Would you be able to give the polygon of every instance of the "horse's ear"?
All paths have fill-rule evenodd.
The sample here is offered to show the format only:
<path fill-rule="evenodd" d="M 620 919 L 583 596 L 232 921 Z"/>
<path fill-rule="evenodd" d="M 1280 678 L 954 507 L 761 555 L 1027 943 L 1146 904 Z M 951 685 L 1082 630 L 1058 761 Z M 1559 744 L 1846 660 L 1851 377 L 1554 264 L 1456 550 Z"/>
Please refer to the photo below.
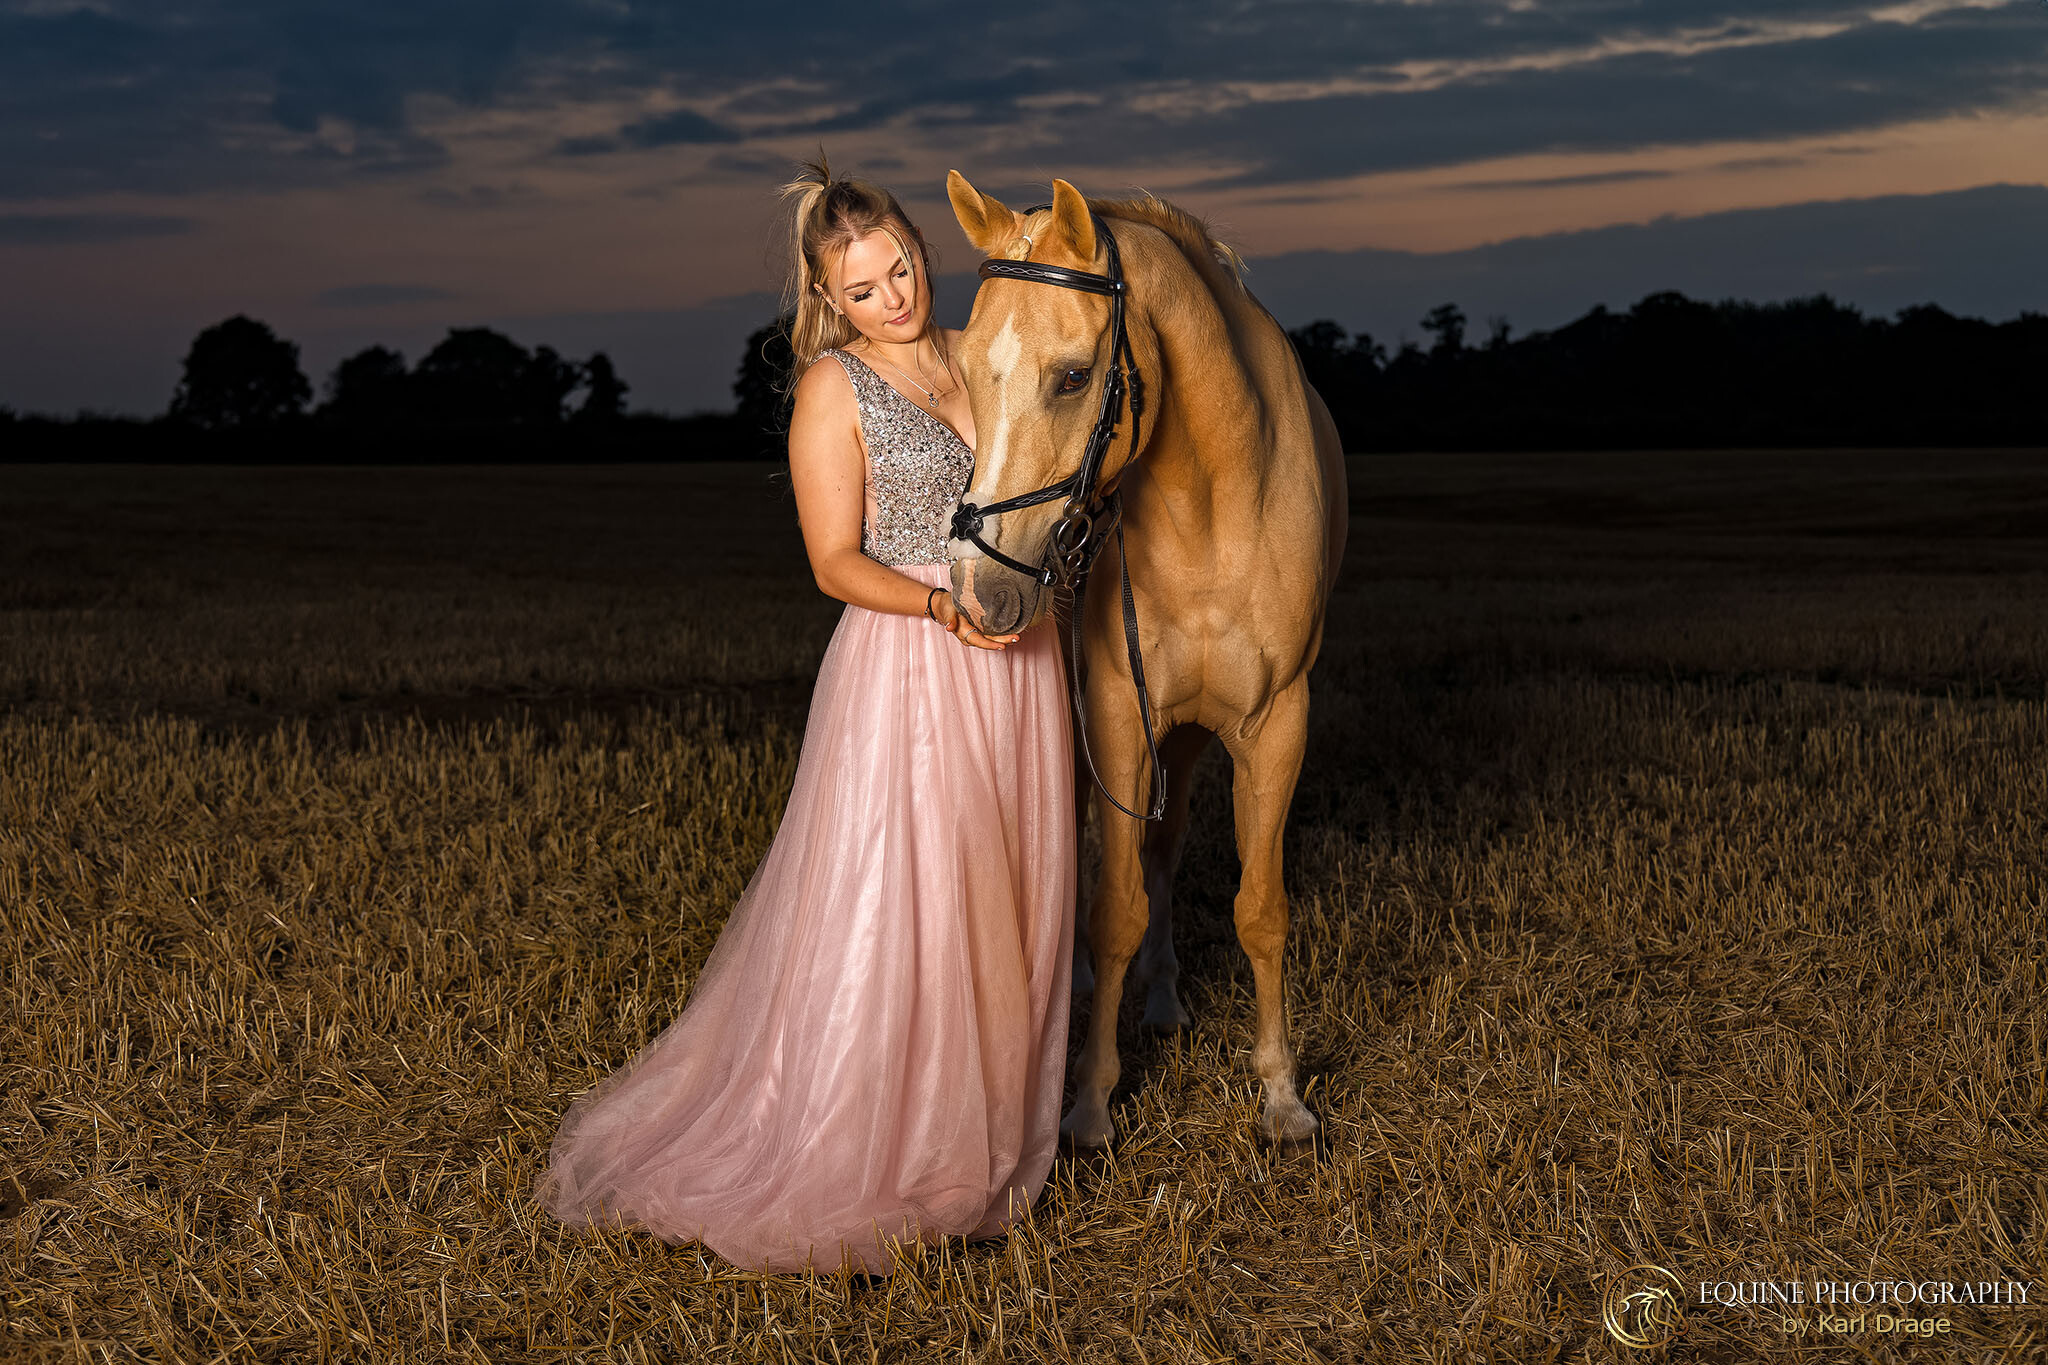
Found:
<path fill-rule="evenodd" d="M 1014 240 L 1023 228 L 1024 217 L 998 200 L 977 190 L 956 170 L 949 170 L 947 181 L 948 196 L 958 220 L 970 243 L 987 255 L 994 255 L 1005 245 Z"/>
<path fill-rule="evenodd" d="M 1053 184 L 1054 196 L 1052 206 L 1054 238 L 1069 244 L 1085 267 L 1092 264 L 1096 249 L 1096 237 L 1093 217 L 1083 196 L 1074 186 L 1062 179 L 1054 179 Z"/>

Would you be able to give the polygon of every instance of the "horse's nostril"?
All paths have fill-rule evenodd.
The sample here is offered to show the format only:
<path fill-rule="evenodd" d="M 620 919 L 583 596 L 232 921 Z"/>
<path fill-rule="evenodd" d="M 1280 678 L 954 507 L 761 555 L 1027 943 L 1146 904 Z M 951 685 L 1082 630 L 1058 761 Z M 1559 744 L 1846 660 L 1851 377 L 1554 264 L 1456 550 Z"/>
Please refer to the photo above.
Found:
<path fill-rule="evenodd" d="M 1016 628 L 1021 614 L 1021 597 L 1014 587 L 1006 581 L 994 586 L 987 598 L 986 618 L 989 623 L 990 633 L 1007 634 Z"/>

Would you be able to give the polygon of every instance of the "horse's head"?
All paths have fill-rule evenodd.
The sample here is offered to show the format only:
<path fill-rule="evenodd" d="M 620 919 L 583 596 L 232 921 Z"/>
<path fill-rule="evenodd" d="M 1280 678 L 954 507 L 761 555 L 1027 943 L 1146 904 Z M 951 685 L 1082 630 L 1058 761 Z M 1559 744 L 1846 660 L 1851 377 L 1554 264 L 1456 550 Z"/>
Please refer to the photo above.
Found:
<path fill-rule="evenodd" d="M 1023 280 L 988 277 L 978 290 L 969 324 L 956 348 L 978 436 L 974 473 L 961 501 L 982 507 L 1055 484 L 1076 472 L 1098 417 L 1112 360 L 1111 300 L 1103 295 Z M 1068 181 L 1055 180 L 1052 206 L 1027 216 L 978 191 L 955 170 L 948 177 L 949 198 L 968 240 L 986 255 L 1104 273 L 1107 251 L 1084 197 Z M 1051 596 L 1037 580 L 991 557 L 969 539 L 952 539 L 950 544 L 954 598 L 976 628 L 993 635 L 1014 632 L 1041 619 Z M 1065 498 L 988 515 L 978 535 L 1003 555 L 1029 567 L 1045 563 L 1054 526 L 1062 516 Z M 1096 485 L 1112 487 L 1131 454 L 1128 422 L 1105 455 Z"/>

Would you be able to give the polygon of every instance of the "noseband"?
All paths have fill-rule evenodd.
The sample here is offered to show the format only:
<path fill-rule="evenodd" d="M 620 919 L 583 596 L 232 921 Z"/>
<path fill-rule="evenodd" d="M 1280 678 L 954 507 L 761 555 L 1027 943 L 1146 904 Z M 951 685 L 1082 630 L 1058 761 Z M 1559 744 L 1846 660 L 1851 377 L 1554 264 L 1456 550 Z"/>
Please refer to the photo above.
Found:
<path fill-rule="evenodd" d="M 1143 403 L 1143 382 L 1130 348 L 1124 317 L 1128 287 L 1122 273 L 1118 245 L 1101 218 L 1090 211 L 1097 235 L 1107 249 L 1106 275 L 1039 262 L 990 257 L 979 266 L 979 276 L 1039 283 L 1107 296 L 1110 301 L 1108 365 L 1098 415 L 1077 469 L 1065 479 L 982 507 L 962 500 L 949 527 L 953 539 L 970 541 L 992 559 L 1048 588 L 1065 587 L 1071 590 L 1069 670 L 1077 728 L 1091 776 L 1105 797 L 1124 814 L 1147 821 L 1163 818 L 1166 795 L 1163 768 L 1152 731 L 1149 695 L 1143 671 L 1134 600 L 1124 548 L 1119 490 L 1099 491 L 1096 486 L 1103 461 L 1114 438 L 1126 398 L 1132 421 L 1131 459 L 1140 451 L 1139 419 Z M 1099 778 L 1088 743 L 1085 707 L 1079 682 L 1084 591 L 1095 553 L 1112 527 L 1117 538 L 1122 579 L 1122 604 L 1128 657 L 1153 773 L 1151 805 L 1143 816 L 1123 805 Z M 1065 497 L 1061 517 L 1054 523 L 1044 561 L 1034 567 L 1007 556 L 981 537 L 986 518 Z M 1052 207 L 1039 204 L 1025 213 Z"/>

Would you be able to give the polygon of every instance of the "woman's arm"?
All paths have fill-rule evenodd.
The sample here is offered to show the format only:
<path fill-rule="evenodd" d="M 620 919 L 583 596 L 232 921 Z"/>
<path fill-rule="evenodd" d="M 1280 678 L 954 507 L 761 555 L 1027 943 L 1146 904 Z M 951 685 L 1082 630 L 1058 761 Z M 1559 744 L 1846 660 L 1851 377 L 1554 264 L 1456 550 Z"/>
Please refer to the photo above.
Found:
<path fill-rule="evenodd" d="M 936 621 L 968 644 L 997 650 L 1017 636 L 988 637 L 975 630 L 953 606 L 950 590 L 932 594 L 930 587 L 865 555 L 860 548 L 865 498 L 865 457 L 858 440 L 858 406 L 851 382 L 840 365 L 819 362 L 811 364 L 796 387 L 789 433 L 789 457 L 802 534 L 816 584 L 828 596 L 878 612 L 924 616 L 928 599 Z"/>

